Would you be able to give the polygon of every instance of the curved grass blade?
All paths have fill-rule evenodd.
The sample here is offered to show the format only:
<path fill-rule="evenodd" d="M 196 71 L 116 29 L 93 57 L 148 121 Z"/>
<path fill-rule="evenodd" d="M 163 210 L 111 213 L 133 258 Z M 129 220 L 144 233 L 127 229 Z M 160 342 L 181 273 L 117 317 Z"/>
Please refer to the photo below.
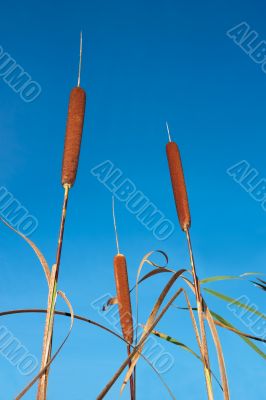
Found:
<path fill-rule="evenodd" d="M 215 324 L 230 331 L 239 335 L 253 340 L 263 342 L 261 343 L 266 343 L 266 339 L 261 338 L 257 336 L 251 335 L 240 330 L 236 328 L 222 317 L 214 311 L 210 310 L 210 312 L 214 318 L 214 320 Z M 190 309 L 187 307 L 179 307 L 175 305 L 172 306 L 175 307 L 175 308 L 188 311 Z M 197 308 L 192 308 L 193 311 L 197 311 Z"/>
<path fill-rule="evenodd" d="M 247 272 L 240 275 L 225 275 L 208 277 L 201 280 L 200 279 L 200 284 L 204 284 L 218 281 L 233 280 L 244 280 L 246 276 L 260 275 L 264 275 L 263 273 L 259 272 Z"/>
<path fill-rule="evenodd" d="M 151 251 L 145 255 L 142 259 L 140 264 L 138 268 L 136 279 L 136 283 L 134 287 L 136 291 L 136 296 L 135 294 L 136 301 L 136 321 L 135 342 L 135 346 L 137 346 L 138 331 L 139 321 L 139 309 L 138 305 L 139 301 L 138 295 L 139 285 L 139 279 L 142 269 L 145 264 L 146 263 L 155 267 L 156 267 L 157 271 L 163 272 L 161 270 L 166 268 L 168 264 L 168 257 L 166 253 L 160 250 L 154 250 L 156 251 Z M 150 257 L 155 254 L 161 254 L 164 258 L 165 262 L 165 266 L 162 266 L 153 262 L 150 258 Z M 147 274 L 146 273 L 146 278 L 144 277 L 146 280 L 149 277 L 155 274 L 156 273 L 152 271 Z M 136 365 L 134 368 L 134 377 L 136 383 Z"/>
<path fill-rule="evenodd" d="M 16 397 L 15 400 L 20 400 L 30 389 L 41 377 L 47 370 L 58 355 L 62 349 L 69 337 L 71 333 L 73 327 L 74 321 L 74 314 L 72 306 L 66 295 L 61 291 L 58 291 L 57 294 L 61 297 L 62 297 L 65 302 L 66 303 L 70 313 L 71 319 L 70 326 L 67 334 L 64 339 L 55 353 L 49 361 L 41 370 L 29 383 Z"/>
<path fill-rule="evenodd" d="M 157 250 L 146 253 L 148 254 L 144 257 L 146 258 L 146 262 L 151 265 L 158 268 L 166 268 L 168 264 L 169 259 L 167 253 L 161 250 Z M 165 264 L 166 265 L 162 266 L 161 265 L 156 263 L 151 260 L 150 261 L 150 256 L 154 254 L 162 254 L 165 259 Z"/>
<path fill-rule="evenodd" d="M 82 316 L 75 314 L 74 313 L 73 317 L 78 320 L 81 321 L 88 323 L 105 331 L 116 337 L 122 341 L 128 344 L 129 344 L 123 337 L 114 331 L 101 324 L 97 322 Z M 46 314 L 48 310 L 44 309 L 15 309 L 17 310 L 12 310 L 0 312 L 0 317 L 3 316 L 14 315 L 19 314 L 38 313 L 42 313 Z M 150 361 L 142 354 L 141 355 L 141 356 L 153 370 L 160 380 L 161 382 L 168 392 L 170 396 L 173 400 L 175 400 L 175 398 L 172 392 L 169 387 L 164 380 L 162 376 L 156 369 Z M 70 317 L 71 319 L 71 313 L 56 310 L 53 312 L 57 315 L 61 316 Z M 133 344 L 131 347 L 134 348 Z"/>
<path fill-rule="evenodd" d="M 51 341 L 54 319 L 54 310 L 56 302 L 57 294 L 57 287 L 55 279 L 56 273 L 56 266 L 54 263 L 51 273 L 50 277 L 48 298 L 47 311 L 43 341 L 43 348 L 41 362 L 41 371 L 45 367 L 49 360 L 51 355 Z M 48 379 L 49 370 L 47 369 L 43 375 L 40 378 L 38 386 L 37 400 L 41 399 L 45 399 L 47 391 Z"/>
<path fill-rule="evenodd" d="M 237 306 L 246 310 L 256 315 L 262 317 L 260 318 L 266 319 L 266 315 L 260 312 L 254 308 L 247 305 L 243 303 L 236 299 L 230 297 L 221 293 L 208 288 L 204 288 L 204 292 L 205 290 L 207 293 L 212 295 L 230 304 Z"/>
<path fill-rule="evenodd" d="M 220 276 L 214 276 L 202 279 L 201 281 L 200 279 L 200 284 L 204 284 L 218 281 L 231 280 L 243 279 L 238 276 L 228 275 L 224 275 Z"/>
<path fill-rule="evenodd" d="M 243 340 L 256 352 L 264 359 L 266 359 L 266 353 L 265 353 L 256 346 L 250 339 L 257 340 L 264 342 L 266 342 L 266 340 L 257 337 L 251 336 L 242 332 L 237 329 L 230 323 L 218 314 L 212 311 L 213 312 L 211 312 L 214 318 L 220 323 L 222 327 L 234 332 L 235 333 L 240 336 L 242 340 Z"/>
<path fill-rule="evenodd" d="M 266 285 L 266 281 L 263 280 L 259 278 L 256 279 L 258 280 L 262 283 Z"/>
<path fill-rule="evenodd" d="M 204 302 L 205 308 L 205 312 L 206 318 L 210 328 L 214 343 L 216 348 L 218 360 L 219 362 L 220 373 L 222 381 L 222 385 L 224 393 L 224 398 L 227 400 L 231 399 L 230 398 L 229 389 L 226 370 L 224 358 L 221 344 L 215 324 L 213 318 L 210 313 L 208 308 Z"/>
<path fill-rule="evenodd" d="M 129 362 L 129 360 L 133 358 L 140 350 L 148 337 L 151 333 L 154 328 L 158 323 L 170 307 L 171 305 L 181 293 L 184 290 L 182 289 L 183 288 L 179 289 L 165 306 L 150 328 L 140 340 L 138 344 L 133 350 L 128 358 L 124 361 L 120 367 L 105 387 L 97 397 L 97 400 L 102 400 L 109 391 L 118 378 L 127 366 Z"/>
<path fill-rule="evenodd" d="M 134 370 L 134 368 L 139 358 L 139 354 L 140 354 L 143 348 L 144 343 L 143 339 L 146 335 L 146 332 L 150 330 L 150 329 L 153 324 L 157 314 L 166 296 L 171 288 L 175 282 L 186 270 L 182 269 L 181 269 L 174 274 L 165 286 L 163 290 L 157 300 L 150 314 L 144 327 L 144 330 L 139 342 L 138 346 L 139 348 L 138 353 L 132 359 L 131 365 L 126 375 L 123 383 L 121 388 L 121 392 L 122 392 Z M 138 273 L 139 274 L 143 265 L 141 263 Z M 137 276 L 137 281 L 139 277 L 139 276 Z M 140 345 L 141 342 L 143 342 L 141 346 Z"/>
<path fill-rule="evenodd" d="M 266 291 L 266 287 L 265 283 L 263 283 L 256 281 L 251 281 L 254 285 L 254 286 L 259 288 L 260 289 L 264 291 Z M 264 282 L 263 280 L 262 282 Z"/>
<path fill-rule="evenodd" d="M 170 272 L 175 273 L 175 271 L 174 270 L 170 270 L 167 268 L 168 262 L 168 257 L 166 253 L 164 251 L 160 250 L 156 250 L 148 253 L 142 259 L 137 272 L 136 283 L 134 287 L 132 288 L 130 292 L 135 288 L 136 290 L 136 339 L 138 336 L 138 314 L 139 316 L 138 309 L 138 287 L 140 283 L 152 276 L 159 273 L 164 272 Z M 162 266 L 150 260 L 150 257 L 155 254 L 162 254 L 165 260 L 165 264 L 166 265 Z M 145 264 L 146 263 L 155 267 L 155 269 L 146 274 L 142 279 L 139 279 L 142 269 Z"/>
<path fill-rule="evenodd" d="M 195 352 L 189 347 L 183 343 L 166 334 L 163 333 L 156 330 L 153 330 L 151 333 L 156 336 L 171 343 L 176 345 L 189 352 L 196 358 L 201 361 L 202 361 L 202 358 Z"/>
<path fill-rule="evenodd" d="M 217 330 L 216 329 L 214 321 L 210 313 L 206 303 L 203 298 L 202 298 L 204 309 L 204 315 L 207 320 L 212 336 L 215 346 L 217 354 L 217 356 L 219 364 L 220 373 L 224 395 L 224 400 L 229 400 L 230 398 L 229 389 L 224 358 L 222 348 L 218 334 Z M 182 277 L 183 279 L 194 293 L 195 293 L 195 289 L 193 284 L 186 278 Z"/>
<path fill-rule="evenodd" d="M 118 304 L 118 300 L 117 297 L 113 297 L 109 299 L 106 304 L 103 305 L 102 310 L 103 311 L 107 311 L 111 306 L 116 305 Z"/>
<path fill-rule="evenodd" d="M 186 351 L 187 351 L 192 354 L 195 358 L 202 362 L 203 362 L 202 358 L 195 352 L 189 347 L 183 343 L 166 334 L 163 333 L 156 330 L 153 330 L 151 333 L 156 336 L 173 344 L 176 345 Z M 222 386 L 217 378 L 213 372 L 211 370 L 212 375 L 222 390 L 223 390 Z"/>
<path fill-rule="evenodd" d="M 35 244 L 28 238 L 20 232 L 14 228 L 5 220 L 0 216 L 0 221 L 10 229 L 18 235 L 27 242 L 33 250 L 37 256 L 43 268 L 43 270 L 45 274 L 48 285 L 49 287 L 50 275 L 50 270 L 47 262 L 44 256 Z"/>
<path fill-rule="evenodd" d="M 130 293 L 131 292 L 135 289 L 137 285 L 139 285 L 144 281 L 149 278 L 153 276 L 161 273 L 168 272 L 174 273 L 175 271 L 170 270 L 164 267 L 157 267 L 145 275 L 138 281 L 136 285 L 135 285 L 130 289 Z"/>

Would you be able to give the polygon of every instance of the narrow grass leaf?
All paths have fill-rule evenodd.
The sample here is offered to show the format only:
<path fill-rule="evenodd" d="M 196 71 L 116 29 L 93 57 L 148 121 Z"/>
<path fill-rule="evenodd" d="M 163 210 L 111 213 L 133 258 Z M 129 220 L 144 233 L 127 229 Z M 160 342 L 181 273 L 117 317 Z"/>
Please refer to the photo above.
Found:
<path fill-rule="evenodd" d="M 239 307 L 249 311 L 253 314 L 257 315 L 266 320 L 266 315 L 260 312 L 254 308 L 247 305 L 243 303 L 238 300 L 225 295 L 219 292 L 212 290 L 213 289 L 204 288 L 204 292 L 205 290 L 207 293 L 212 295 L 228 303 Z"/>
<path fill-rule="evenodd" d="M 245 341 L 252 349 L 264 359 L 266 360 L 266 354 L 255 345 L 246 335 L 239 331 L 230 323 L 218 314 L 212 311 L 211 314 L 212 312 L 213 317 L 223 324 L 224 325 L 225 325 L 232 330 L 237 334 L 239 335 L 241 339 Z"/>
<path fill-rule="evenodd" d="M 245 280 L 243 279 L 247 276 L 260 275 L 264 275 L 263 273 L 257 272 L 247 272 L 240 275 L 225 275 L 208 277 L 201 280 L 200 281 L 201 284 L 204 284 L 212 282 L 230 280 Z"/>

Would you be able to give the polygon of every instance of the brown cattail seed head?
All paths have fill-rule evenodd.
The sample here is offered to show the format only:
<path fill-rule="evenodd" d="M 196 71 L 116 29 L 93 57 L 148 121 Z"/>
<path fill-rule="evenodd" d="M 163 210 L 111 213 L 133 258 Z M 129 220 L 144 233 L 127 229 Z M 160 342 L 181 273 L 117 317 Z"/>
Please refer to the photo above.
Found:
<path fill-rule="evenodd" d="M 129 287 L 127 269 L 127 265 L 125 256 L 121 254 L 117 254 L 114 258 L 114 270 L 116 286 L 118 304 L 120 317 L 120 321 L 123 334 L 124 338 L 130 345 L 133 341 L 133 325 L 131 304 Z"/>
<path fill-rule="evenodd" d="M 177 212 L 181 229 L 185 231 L 189 228 L 191 224 L 191 220 L 188 199 L 182 165 L 181 159 L 178 147 L 175 142 L 169 142 L 166 146 L 166 150 L 168 161 L 171 180 L 176 207 Z"/>
<path fill-rule="evenodd" d="M 86 94 L 84 90 L 80 87 L 76 87 L 71 90 L 68 111 L 64 151 L 62 170 L 62 185 L 68 184 L 70 187 L 74 184 L 76 177 L 78 166 L 79 158 L 83 127 L 85 111 L 86 98 Z"/>

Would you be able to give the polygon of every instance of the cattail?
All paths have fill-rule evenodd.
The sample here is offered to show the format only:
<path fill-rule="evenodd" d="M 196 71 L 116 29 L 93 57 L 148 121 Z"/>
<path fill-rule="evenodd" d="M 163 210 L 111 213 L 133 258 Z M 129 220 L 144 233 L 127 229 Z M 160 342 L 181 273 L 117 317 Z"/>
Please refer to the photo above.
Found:
<path fill-rule="evenodd" d="M 191 220 L 188 199 L 186 187 L 182 165 L 180 154 L 177 144 L 175 142 L 171 142 L 170 135 L 169 136 L 170 141 L 166 144 L 166 150 L 173 191 L 177 212 L 180 225 L 182 230 L 186 231 L 191 226 Z"/>
<path fill-rule="evenodd" d="M 85 91 L 80 86 L 80 82 L 82 58 L 82 32 L 80 38 L 80 51 L 77 87 L 73 88 L 70 94 L 64 151 L 62 170 L 62 184 L 64 187 L 64 197 L 62 209 L 60 226 L 56 257 L 56 261 L 54 267 L 54 279 L 49 284 L 48 307 L 45 326 L 41 367 L 45 366 L 50 361 L 52 348 L 55 304 L 51 303 L 51 296 L 54 296 L 58 281 L 65 224 L 69 193 L 69 189 L 74 184 L 76 176 L 78 165 L 82 134 L 84 119 L 86 99 Z M 40 377 L 37 396 L 37 400 L 46 400 L 47 386 L 48 382 L 49 368 L 45 373 Z M 49 327 L 49 336 L 47 333 Z"/>
<path fill-rule="evenodd" d="M 86 93 L 82 88 L 77 86 L 78 87 L 73 88 L 70 95 L 67 124 L 66 129 L 64 152 L 62 170 L 62 185 L 69 185 L 70 187 L 74 184 L 76 177 L 79 159 L 80 149 L 81 144 L 83 127 L 85 111 L 86 97 Z"/>
<path fill-rule="evenodd" d="M 129 285 L 128 278 L 126 257 L 120 253 L 118 235 L 116 222 L 114 197 L 112 197 L 112 204 L 113 220 L 116 240 L 117 252 L 116 256 L 114 258 L 114 271 L 117 296 L 118 309 L 119 308 L 120 323 L 124 339 L 127 341 L 127 351 L 129 356 L 131 352 L 131 345 L 133 342 L 134 336 L 133 323 L 131 303 Z M 135 400 L 135 370 L 130 379 L 130 396 L 131 400 Z M 129 369 L 132 361 L 129 361 Z"/>
<path fill-rule="evenodd" d="M 209 374 L 210 369 L 208 349 L 204 320 L 203 300 L 201 294 L 199 280 L 197 275 L 189 229 L 191 224 L 191 220 L 188 199 L 180 154 L 177 144 L 171 141 L 170 131 L 167 123 L 166 123 L 169 139 L 169 141 L 166 146 L 166 150 L 168 161 L 174 197 L 179 221 L 181 228 L 185 232 L 187 240 L 189 252 L 191 268 L 194 283 L 195 295 L 197 302 L 197 310 L 199 319 L 200 333 L 201 339 L 200 348 L 203 360 L 204 370 L 205 377 L 208 395 L 208 399 L 213 399 L 211 380 Z"/>
<path fill-rule="evenodd" d="M 129 343 L 132 344 L 133 340 L 133 324 L 131 304 L 129 286 L 128 279 L 126 258 L 124 255 L 119 253 L 114 258 L 114 271 L 116 287 L 118 305 L 119 309 L 120 321 L 124 339 Z"/>
<path fill-rule="evenodd" d="M 133 324 L 131 303 L 129 285 L 128 278 L 126 257 L 120 253 L 118 235 L 116 222 L 114 197 L 112 197 L 112 207 L 113 219 L 116 241 L 117 253 L 114 258 L 114 270 L 117 298 L 118 305 L 120 318 L 120 322 L 124 339 L 129 343 L 132 344 L 133 340 Z"/>

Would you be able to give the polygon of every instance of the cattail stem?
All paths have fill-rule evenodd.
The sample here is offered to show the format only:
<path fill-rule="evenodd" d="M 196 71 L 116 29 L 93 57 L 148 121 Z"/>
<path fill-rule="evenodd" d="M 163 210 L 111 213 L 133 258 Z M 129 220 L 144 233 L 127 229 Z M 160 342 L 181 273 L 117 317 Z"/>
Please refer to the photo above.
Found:
<path fill-rule="evenodd" d="M 49 282 L 48 310 L 45 327 L 44 335 L 42 359 L 42 370 L 50 360 L 52 349 L 54 314 L 57 291 L 57 286 L 59 274 L 62 249 L 66 216 L 69 193 L 69 189 L 74 185 L 78 168 L 80 151 L 83 129 L 86 101 L 86 93 L 80 86 L 82 59 L 82 31 L 80 37 L 80 49 L 78 73 L 78 85 L 71 90 L 69 101 L 64 150 L 62 168 L 62 172 L 61 181 L 64 188 L 64 196 L 58 242 L 56 256 L 56 262 L 53 268 L 54 274 L 54 278 Z M 49 367 L 44 374 L 40 377 L 37 400 L 45 400 L 46 397 Z"/>
<path fill-rule="evenodd" d="M 130 396 L 131 400 L 135 400 L 136 396 L 135 398 L 135 375 L 134 377 L 135 369 L 133 373 L 130 377 Z M 127 346 L 127 351 L 129 357 L 131 353 L 131 347 L 129 343 Z M 131 360 L 129 360 L 129 370 L 131 366 Z"/>
<path fill-rule="evenodd" d="M 203 300 L 201 295 L 200 288 L 199 280 L 197 275 L 192 246 L 189 229 L 185 230 L 188 246 L 189 254 L 192 273 L 194 283 L 196 299 L 197 303 L 197 308 L 199 320 L 201 343 L 202 348 L 201 349 L 202 356 L 204 367 L 204 373 L 205 377 L 208 396 L 208 400 L 213 400 L 213 396 L 211 380 L 210 366 L 208 348 L 205 328 L 204 317 L 204 313 Z"/>
<path fill-rule="evenodd" d="M 68 184 L 64 184 L 64 196 L 62 210 L 61 216 L 61 220 L 59 234 L 57 251 L 56 256 L 56 274 L 55 278 L 57 282 L 58 279 L 60 265 L 62 248 L 64 232 L 66 217 L 67 209 L 69 194 L 70 185 Z"/>
<path fill-rule="evenodd" d="M 197 276 L 194 258 L 191 240 L 189 229 L 186 229 L 185 232 L 188 245 L 190 261 L 192 270 L 192 274 L 194 282 L 195 287 L 196 299 L 198 301 L 200 301 L 201 298 L 200 293 L 199 281 Z"/>
<path fill-rule="evenodd" d="M 197 307 L 199 322 L 201 338 L 201 351 L 204 367 L 204 372 L 208 397 L 209 400 L 213 400 L 213 395 L 211 382 L 211 378 L 209 358 L 207 342 L 205 327 L 204 316 L 204 312 L 203 301 L 200 290 L 200 286 L 196 271 L 192 246 L 189 229 L 186 229 L 185 231 L 188 245 L 190 260 L 194 285 L 197 304 Z"/>
<path fill-rule="evenodd" d="M 188 245 L 189 254 L 196 297 L 200 331 L 201 338 L 200 349 L 202 356 L 204 367 L 204 372 L 208 396 L 209 400 L 213 399 L 212 385 L 211 380 L 210 368 L 208 350 L 204 320 L 204 312 L 203 301 L 200 290 L 200 286 L 196 271 L 190 235 L 191 218 L 190 213 L 188 197 L 186 187 L 181 158 L 179 149 L 176 143 L 172 141 L 168 124 L 166 123 L 169 141 L 166 146 L 166 150 L 168 161 L 169 169 L 177 213 L 181 229 L 185 232 Z"/>
<path fill-rule="evenodd" d="M 64 188 L 64 197 L 61 216 L 61 220 L 59 234 L 57 250 L 56 257 L 56 263 L 53 268 L 50 280 L 48 300 L 47 313 L 44 333 L 43 346 L 42 358 L 41 365 L 42 370 L 49 361 L 50 361 L 52 349 L 53 332 L 54 322 L 54 314 L 56 295 L 56 291 L 59 273 L 64 232 L 69 193 L 69 185 L 65 183 Z M 49 367 L 42 376 L 39 381 L 37 396 L 37 400 L 45 400 L 47 395 L 47 390 L 49 371 Z"/>
<path fill-rule="evenodd" d="M 41 364 L 41 371 L 45 366 L 49 362 L 51 354 L 51 330 L 53 322 L 53 316 L 52 310 L 54 306 L 54 298 L 55 300 L 54 291 L 54 287 L 56 266 L 54 265 L 50 276 L 49 289 L 46 320 L 43 341 L 43 348 Z M 37 400 L 41 400 L 46 399 L 46 395 L 48 382 L 49 369 L 48 368 L 39 380 L 37 395 Z"/>

